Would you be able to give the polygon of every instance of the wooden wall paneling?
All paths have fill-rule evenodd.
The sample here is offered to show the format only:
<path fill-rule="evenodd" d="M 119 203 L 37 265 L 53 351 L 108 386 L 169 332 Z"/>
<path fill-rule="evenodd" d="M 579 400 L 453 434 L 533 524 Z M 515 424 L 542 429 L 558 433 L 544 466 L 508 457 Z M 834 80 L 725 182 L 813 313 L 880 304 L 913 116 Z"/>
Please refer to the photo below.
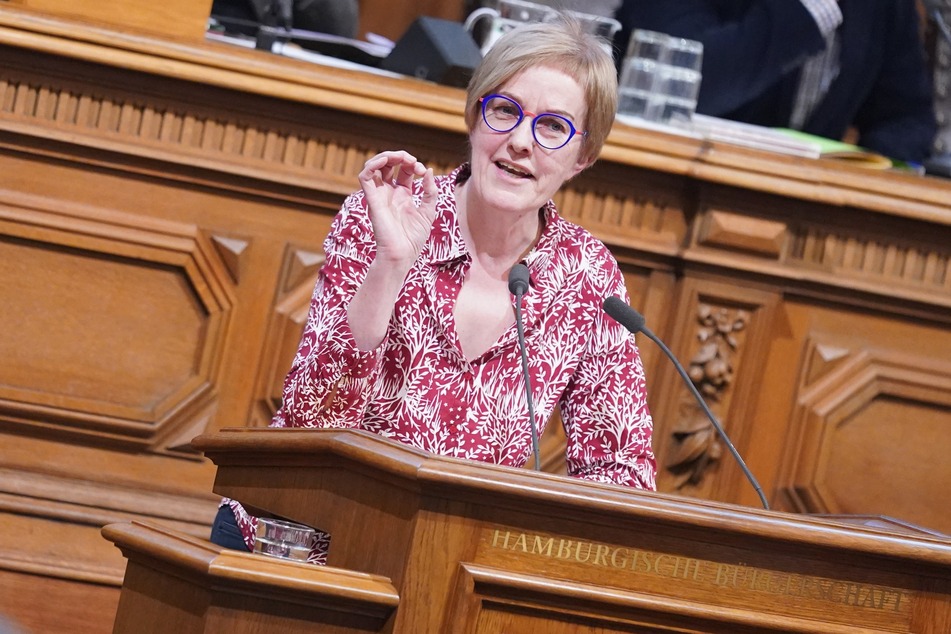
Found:
<path fill-rule="evenodd" d="M 114 367 L 131 362 L 122 345 L 99 348 L 113 336 L 128 337 L 136 331 L 125 326 L 118 328 L 115 318 L 103 319 L 102 308 L 119 310 L 125 322 L 146 328 L 136 340 L 162 344 L 155 355 L 144 351 L 137 358 L 139 364 L 144 359 L 159 361 L 173 353 L 184 362 L 161 365 L 146 364 L 142 366 L 159 388 L 172 380 L 171 388 L 182 381 L 175 379 L 174 373 L 208 372 L 226 351 L 220 343 L 209 346 L 197 338 L 200 331 L 214 342 L 221 338 L 214 331 L 219 328 L 193 325 L 190 350 L 184 321 L 175 317 L 174 307 L 181 306 L 180 315 L 192 315 L 189 322 L 196 325 L 204 313 L 220 321 L 221 310 L 210 305 L 220 285 L 241 280 L 247 284 L 250 279 L 242 273 L 246 241 L 208 235 L 191 227 L 161 220 L 151 221 L 144 216 L 129 217 L 87 205 L 73 218 L 58 209 L 70 198 L 88 196 L 91 202 L 102 202 L 100 194 L 120 200 L 117 206 L 132 210 L 143 200 L 160 201 L 158 216 L 170 210 L 161 208 L 164 201 L 180 201 L 182 209 L 197 210 L 215 207 L 223 217 L 241 208 L 241 203 L 209 204 L 208 196 L 202 202 L 176 191 L 165 191 L 154 183 L 121 176 L 111 171 L 97 176 L 80 166 L 81 176 L 63 161 L 25 161 L 17 152 L 4 155 L 4 173 L 31 177 L 15 184 L 18 188 L 27 184 L 37 192 L 6 194 L 16 205 L 8 203 L 3 209 L 8 217 L 4 246 L 18 251 L 4 260 L 8 266 L 20 267 L 3 278 L 13 280 L 14 285 L 5 289 L 18 292 L 16 297 L 5 297 L 3 314 L 11 321 L 4 330 L 19 336 L 3 338 L 4 345 L 16 347 L 7 357 L 35 364 L 50 351 L 73 360 L 97 365 L 105 360 L 106 353 L 114 356 L 109 365 Z M 25 429 L 50 427 L 40 412 L 40 420 L 25 421 L 23 416 L 7 416 L 3 427 L 18 424 L 19 434 L 4 439 L 3 462 L 26 470 L 52 467 L 64 474 L 63 483 L 73 483 L 72 487 L 49 487 L 45 494 L 52 499 L 68 501 L 82 493 L 81 505 L 114 508 L 115 490 L 93 499 L 90 495 L 90 479 L 122 482 L 116 490 L 141 489 L 136 499 L 125 503 L 120 507 L 129 513 L 151 515 L 173 520 L 189 518 L 192 532 L 206 535 L 213 507 L 207 464 L 200 464 L 200 469 L 184 468 L 182 464 L 165 464 L 153 457 L 115 452 L 114 441 L 100 448 L 95 441 L 88 450 L 76 445 L 75 432 L 59 434 L 62 444 L 49 442 L 47 432 L 29 439 Z M 29 557 L 46 557 L 63 562 L 61 566 L 77 568 L 78 573 L 60 572 L 63 576 L 87 575 L 80 562 L 73 562 L 55 547 L 68 543 L 101 546 L 101 538 L 89 540 L 81 537 L 86 529 L 78 530 L 66 535 L 59 531 L 51 542 L 41 529 L 35 544 L 24 545 Z M 80 393 L 101 399 L 111 394 L 121 401 L 136 397 L 140 399 L 148 393 L 122 386 L 131 380 L 141 381 L 142 376 L 132 377 L 125 371 L 103 379 L 102 373 L 83 373 L 76 375 L 88 384 L 98 380 L 102 387 L 92 384 Z M 165 406 L 148 402 L 148 410 L 167 410 L 179 420 L 188 421 L 182 433 L 172 435 L 156 433 L 154 443 L 176 451 L 207 424 L 208 420 L 201 411 Z M 69 291 L 68 305 L 38 313 L 44 320 L 23 321 L 19 317 L 30 317 L 38 307 L 30 299 L 37 297 L 63 301 L 56 294 L 46 295 L 51 288 Z M 136 241 L 185 243 L 180 256 L 173 251 L 161 262 L 161 251 L 153 245 L 135 246 Z M 113 569 L 106 575 L 115 587 L 121 578 L 121 560 L 107 555 L 98 565 Z M 186 498 L 180 494 L 190 490 L 203 500 L 202 511 L 184 515 Z M 130 517 L 112 512 L 85 519 L 94 527 L 121 517 Z M 22 513 L 24 508 L 33 508 L 22 491 L 14 491 L 15 512 Z M 88 430 L 87 436 L 106 437 L 93 426 L 102 424 L 87 416 L 83 423 Z M 78 526 L 75 512 L 66 503 L 66 510 L 55 517 Z M 158 497 L 152 488 L 158 481 L 179 494 Z M 8 365 L 12 381 L 24 381 L 23 366 Z M 65 336 L 63 343 L 51 349 L 44 345 L 49 334 Z M 37 253 L 35 265 L 18 256 L 28 248 Z M 171 347 L 164 345 L 162 332 L 176 327 Z M 168 289 L 159 293 L 149 291 L 150 275 L 164 284 L 156 289 Z M 254 362 L 231 365 L 232 372 L 248 372 Z M 69 220 L 66 224 L 42 219 L 54 213 Z M 129 405 L 120 410 L 106 401 L 106 409 L 113 414 L 129 411 Z M 54 238 L 76 243 L 66 250 L 54 243 Z M 112 214 L 111 223 L 96 223 L 91 218 Z M 74 262 L 91 261 L 94 267 L 87 273 Z M 41 279 L 44 275 L 66 278 L 66 284 L 50 285 L 54 277 Z M 149 439 L 125 432 L 132 442 L 147 443 Z M 219 259 L 215 275 L 209 277 L 205 270 Z M 270 290 L 274 280 L 259 280 L 257 285 Z M 4 564 L 15 568 L 20 565 L 17 558 L 8 558 Z M 114 275 L 103 275 L 103 270 L 126 266 Z M 138 281 L 126 271 L 143 268 Z M 114 296 L 124 283 L 128 289 L 121 298 Z M 58 201 L 41 214 L 36 212 L 52 200 Z M 25 337 L 24 324 L 35 329 L 29 338 Z M 69 393 L 56 396 L 58 408 Z M 182 293 L 196 298 L 175 302 Z M 256 306 L 250 295 L 242 306 Z M 37 321 L 50 327 L 47 333 L 37 326 Z M 259 304 L 257 310 L 267 313 L 267 304 Z M 103 383 L 114 378 L 118 382 L 116 387 Z M 111 242 L 94 234 L 108 235 L 113 233 Z M 141 300 L 156 301 L 161 300 L 156 307 Z M 79 207 L 79 203 L 64 205 L 68 209 Z M 221 226 L 230 228 L 231 222 L 222 220 Z M 159 267 L 148 263 L 149 258 L 158 261 Z M 91 548 L 83 552 L 96 553 L 101 549 Z M 46 382 L 44 371 L 36 379 Z M 75 338 L 76 330 L 87 336 Z M 62 392 L 63 384 L 51 388 Z M 40 198 L 41 191 L 53 198 Z M 228 409 L 236 411 L 234 405 L 226 404 Z M 193 252 L 188 244 L 198 245 Z M 59 264 L 68 257 L 68 265 Z M 58 363 L 52 368 L 62 371 Z M 75 413 L 64 418 L 77 418 Z M 36 449 L 41 443 L 45 451 Z M 84 346 L 75 355 L 77 346 Z M 34 546 L 37 552 L 28 554 Z M 190 253 L 198 253 L 197 260 Z M 43 235 L 30 234 L 42 231 Z"/>
<path fill-rule="evenodd" d="M 49 209 L 40 201 L 10 196 L 0 211 L 0 227 L 4 236 L 3 277 L 11 282 L 4 287 L 5 331 L 17 334 L 4 340 L 4 357 L 19 360 L 0 371 L 0 403 L 9 420 L 46 419 L 47 431 L 62 430 L 74 436 L 101 437 L 114 444 L 174 452 L 180 443 L 157 447 L 156 438 L 169 435 L 209 406 L 234 299 L 206 239 L 172 223 L 133 230 L 134 218 L 87 207 Z M 146 318 L 159 312 L 165 318 L 156 322 Z"/>
<path fill-rule="evenodd" d="M 613 249 L 627 249 L 624 258 L 648 258 L 652 261 L 676 255 L 684 244 L 695 205 L 695 188 L 681 176 L 674 174 L 657 173 L 647 169 L 625 167 L 617 163 L 601 159 L 590 168 L 568 183 L 554 198 L 559 210 L 566 218 L 583 226 L 603 240 Z"/>
<path fill-rule="evenodd" d="M 788 301 L 785 308 L 792 335 L 773 349 L 767 367 L 767 392 L 782 393 L 776 383 L 782 380 L 793 401 L 787 413 L 783 453 L 762 445 L 776 460 L 775 489 L 780 507 L 799 512 L 847 514 L 889 515 L 944 533 L 951 532 L 947 511 L 951 500 L 945 484 L 950 476 L 943 443 L 951 423 L 949 347 L 943 333 L 948 325 L 911 320 L 897 321 L 859 310 L 847 312 L 807 302 Z"/>
<path fill-rule="evenodd" d="M 15 633 L 33 634 L 44 633 L 54 634 L 91 633 L 111 634 L 120 592 L 112 583 L 106 584 L 3 570 L 0 576 L 0 596 L 8 598 L 0 603 L 0 609 L 12 628 Z M 55 605 L 51 605 L 51 597 L 55 597 Z"/>
<path fill-rule="evenodd" d="M 742 456 L 749 453 L 750 426 L 765 423 L 751 417 L 763 363 L 763 350 L 768 342 L 777 296 L 767 290 L 722 279 L 698 279 L 689 274 L 680 282 L 675 314 L 667 325 L 667 343 Z M 741 487 L 750 487 L 731 454 L 690 392 L 686 389 L 672 364 L 668 362 L 659 370 L 660 388 L 654 396 L 657 401 L 654 446 L 658 456 L 658 489 L 666 492 L 736 502 Z"/>
<path fill-rule="evenodd" d="M 109 547 L 104 549 L 98 531 L 105 522 L 154 515 L 196 532 L 206 533 L 213 511 L 209 471 L 187 447 L 188 440 L 203 429 L 214 403 L 215 383 L 233 299 L 210 243 L 186 226 L 166 222 L 138 223 L 129 215 L 87 205 L 67 204 L 4 189 L 0 196 L 0 245 L 3 279 L 0 346 L 6 361 L 0 374 L 0 428 L 4 435 L 1 463 L 4 473 L 0 506 L 5 530 L 21 538 L 0 552 L 1 567 L 19 578 L 21 592 L 4 595 L 2 610 L 49 626 L 38 631 L 57 631 L 60 622 L 86 618 L 87 611 L 62 602 L 53 610 L 34 616 L 32 594 L 67 582 L 89 587 L 89 596 L 106 613 L 112 610 L 124 563 Z M 27 171 L 42 184 L 42 171 Z M 169 467 L 181 473 L 169 478 Z M 3 161 L 6 170 L 16 163 Z"/>
<path fill-rule="evenodd" d="M 390 121 L 362 117 L 347 110 L 352 101 L 342 92 L 336 109 L 241 93 L 195 83 L 9 49 L 3 51 L 10 61 L 0 77 L 0 117 L 11 131 L 25 130 L 31 136 L 80 145 L 88 155 L 94 149 L 123 154 L 123 166 L 143 170 L 156 159 L 166 161 L 159 175 L 195 182 L 219 182 L 225 173 L 236 176 L 231 187 L 295 197 L 298 202 L 325 205 L 328 211 L 335 211 L 344 196 L 355 189 L 357 168 L 378 150 L 404 146 L 440 171 L 456 166 L 466 155 L 466 139 L 457 132 L 442 132 L 417 124 L 396 126 Z M 409 96 L 424 105 L 435 99 L 428 95 Z"/>
<path fill-rule="evenodd" d="M 144 0 L 111 0 L 107 3 L 94 0 L 9 0 L 13 4 L 42 13 L 87 22 L 91 26 L 106 25 L 124 31 L 130 29 L 164 37 L 197 40 L 203 39 L 213 0 L 174 0 L 170 2 L 155 3 Z"/>
<path fill-rule="evenodd" d="M 74 623 L 85 632 L 109 631 L 124 561 L 95 534 L 104 523 L 150 516 L 204 538 L 218 498 L 210 493 L 211 469 L 186 451 L 187 441 L 205 429 L 243 423 L 256 396 L 254 385 L 289 236 L 296 236 L 298 252 L 316 251 L 345 192 L 352 189 L 353 165 L 363 151 L 327 138 L 354 124 L 324 117 L 329 134 L 304 128 L 298 107 L 272 108 L 258 100 L 221 119 L 214 111 L 228 111 L 235 95 L 197 85 L 185 91 L 180 83 L 58 58 L 12 52 L 0 83 L 0 118 L 3 122 L 0 187 L 4 213 L 5 272 L 4 331 L 18 334 L 2 340 L 9 358 L 40 366 L 30 378 L 22 364 L 6 364 L 5 389 L 23 392 L 45 384 L 52 403 L 67 415 L 51 418 L 41 410 L 23 416 L 24 404 L 7 398 L 18 411 L 3 417 L 2 467 L 10 467 L 3 500 L 4 524 L 32 537 L 0 555 L 0 568 L 13 571 L 24 593 L 5 595 L 0 611 L 28 615 L 36 607 L 20 599 L 49 585 L 49 578 L 77 585 L 101 584 L 103 623 L 83 627 L 65 603 L 42 616 L 48 624 Z M 144 423 L 110 432 L 98 419 L 74 411 L 79 396 L 114 417 L 141 409 Z M 64 358 L 110 372 L 68 372 L 78 396 L 45 378 L 51 369 L 65 375 Z M 203 407 L 178 406 L 187 393 L 188 375 L 207 376 L 197 387 Z M 290 163 L 298 176 L 270 181 L 274 166 Z M 186 393 L 164 406 L 158 396 L 171 389 Z M 161 415 L 174 422 L 148 431 L 150 417 Z M 130 346 L 116 338 L 154 347 L 130 354 Z M 52 426 L 61 430 L 51 439 L 45 430 Z M 50 334 L 62 340 L 48 347 Z M 86 439 L 75 437 L 80 424 Z"/>
<path fill-rule="evenodd" d="M 250 426 L 267 426 L 280 406 L 282 400 L 284 379 L 293 362 L 307 317 L 319 270 L 325 260 L 322 251 L 313 251 L 290 245 L 286 248 L 282 269 L 277 281 L 277 295 L 265 337 L 265 348 L 262 353 L 257 388 L 253 391 L 257 396 L 249 422 Z"/>
<path fill-rule="evenodd" d="M 935 235 L 933 225 L 904 219 L 899 230 L 895 218 L 844 207 L 833 213 L 815 205 L 770 205 L 764 219 L 786 226 L 774 263 L 765 260 L 757 279 L 779 281 L 783 294 L 773 337 L 764 353 L 769 360 L 760 380 L 761 394 L 756 413 L 758 423 L 748 460 L 781 507 L 800 511 L 890 514 L 940 530 L 947 522 L 926 510 L 934 493 L 927 484 L 906 488 L 902 504 L 888 494 L 850 496 L 851 503 L 819 503 L 813 494 L 829 476 L 823 473 L 801 474 L 801 492 L 789 496 L 796 461 L 838 470 L 840 479 L 864 484 L 872 462 L 907 450 L 916 467 L 941 476 L 943 461 L 934 450 L 948 407 L 933 393 L 942 382 L 931 368 L 931 378 L 900 379 L 923 385 L 903 391 L 891 377 L 907 373 L 897 367 L 932 367 L 940 355 L 932 356 L 945 345 L 948 321 L 949 255 L 946 240 Z M 922 424 L 926 428 L 909 432 L 913 439 L 879 447 L 880 455 L 868 449 L 860 460 L 832 459 L 831 439 L 840 433 L 839 451 L 845 446 L 845 431 L 829 417 L 828 405 L 819 416 L 826 441 L 803 441 L 804 428 L 819 429 L 807 423 L 803 400 L 813 400 L 812 377 L 832 373 L 838 366 L 839 396 L 845 400 L 849 385 L 866 385 L 851 398 L 878 400 L 879 416 L 890 419 L 895 430 Z M 937 345 L 924 348 L 913 361 L 898 361 L 909 342 L 923 337 Z M 832 331 L 813 334 L 814 325 L 837 313 L 842 323 Z M 886 349 L 888 361 L 844 364 L 855 355 L 877 358 L 879 349 Z M 847 442 L 879 442 L 887 437 L 873 433 L 872 426 Z M 715 256 L 703 253 L 696 255 L 707 263 L 717 263 Z M 744 491 L 744 504 L 756 499 Z M 777 479 L 779 464 L 785 464 L 783 475 Z M 746 265 L 735 259 L 734 270 Z"/>

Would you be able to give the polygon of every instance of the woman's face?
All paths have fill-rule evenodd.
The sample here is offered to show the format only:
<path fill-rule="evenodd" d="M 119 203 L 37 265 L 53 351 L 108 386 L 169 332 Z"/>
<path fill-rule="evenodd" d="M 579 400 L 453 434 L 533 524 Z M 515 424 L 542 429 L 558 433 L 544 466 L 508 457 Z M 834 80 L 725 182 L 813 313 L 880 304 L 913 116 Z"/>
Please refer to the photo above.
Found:
<path fill-rule="evenodd" d="M 490 130 L 480 115 L 470 136 L 472 173 L 468 184 L 482 205 L 518 213 L 534 213 L 551 198 L 564 183 L 588 166 L 582 159 L 582 137 L 587 115 L 583 89 L 572 77 L 553 67 L 540 66 L 526 69 L 503 84 L 496 92 L 517 102 L 526 114 L 521 123 L 513 130 L 503 133 Z M 569 119 L 579 132 L 565 146 L 554 150 L 543 148 L 535 142 L 532 131 L 532 115 L 544 112 L 559 114 Z"/>

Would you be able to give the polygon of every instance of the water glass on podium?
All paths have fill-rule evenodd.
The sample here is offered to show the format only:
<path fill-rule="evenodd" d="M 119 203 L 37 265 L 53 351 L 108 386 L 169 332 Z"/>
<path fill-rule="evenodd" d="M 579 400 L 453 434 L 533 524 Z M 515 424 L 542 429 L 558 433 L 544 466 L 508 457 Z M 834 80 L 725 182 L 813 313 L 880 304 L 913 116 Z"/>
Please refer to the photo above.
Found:
<path fill-rule="evenodd" d="M 286 521 L 268 518 L 259 518 L 258 520 L 253 552 L 270 556 L 302 562 L 306 562 L 317 531 L 310 527 Z"/>

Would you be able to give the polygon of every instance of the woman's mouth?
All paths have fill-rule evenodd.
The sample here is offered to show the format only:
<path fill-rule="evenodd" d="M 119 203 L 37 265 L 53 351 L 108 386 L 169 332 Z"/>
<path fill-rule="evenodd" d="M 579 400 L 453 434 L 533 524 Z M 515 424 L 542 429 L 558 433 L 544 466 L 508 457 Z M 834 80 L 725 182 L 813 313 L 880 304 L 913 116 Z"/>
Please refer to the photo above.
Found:
<path fill-rule="evenodd" d="M 498 168 L 514 176 L 521 178 L 532 178 L 531 174 L 520 169 L 510 164 L 500 161 L 496 161 L 495 164 Z"/>

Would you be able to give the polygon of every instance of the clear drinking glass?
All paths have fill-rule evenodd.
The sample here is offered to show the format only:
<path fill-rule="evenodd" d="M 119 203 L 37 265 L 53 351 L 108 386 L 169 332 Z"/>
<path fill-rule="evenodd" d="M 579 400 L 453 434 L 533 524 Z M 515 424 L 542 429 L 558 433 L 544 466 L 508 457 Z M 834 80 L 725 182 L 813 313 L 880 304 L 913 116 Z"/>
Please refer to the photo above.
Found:
<path fill-rule="evenodd" d="M 674 124 L 684 124 L 689 123 L 696 109 L 701 77 L 700 72 L 689 69 L 666 65 L 659 70 L 657 81 L 659 87 L 658 92 L 662 103 L 658 117 L 661 122 Z"/>
<path fill-rule="evenodd" d="M 316 534 L 315 529 L 291 522 L 268 518 L 259 518 L 255 535 L 254 552 L 270 556 L 297 561 L 306 562 Z"/>
<path fill-rule="evenodd" d="M 619 86 L 619 113 L 640 118 L 647 121 L 674 124 L 689 124 L 695 111 L 700 87 L 703 47 L 701 42 L 671 36 L 653 31 L 635 30 L 632 35 L 627 54 L 623 63 Z"/>
<path fill-rule="evenodd" d="M 658 73 L 661 66 L 656 60 L 635 57 L 625 60 L 619 87 L 618 111 L 623 114 L 637 117 L 648 120 L 653 120 L 657 118 L 661 101 L 655 90 L 658 80 Z"/>
<path fill-rule="evenodd" d="M 668 52 L 668 44 L 671 37 L 663 33 L 641 29 L 635 29 L 632 34 L 628 46 L 626 57 L 653 60 L 659 63 L 666 63 Z"/>
<path fill-rule="evenodd" d="M 677 37 L 670 37 L 667 44 L 667 64 L 675 67 L 682 68 L 698 72 L 701 71 L 703 51 L 703 45 L 701 42 Z"/>
<path fill-rule="evenodd" d="M 695 111 L 702 78 L 701 74 L 703 47 L 702 42 L 676 37 L 670 37 L 667 44 L 667 61 L 659 72 L 657 87 L 659 93 L 663 95 L 659 116 L 660 122 L 678 125 L 689 124 Z"/>

